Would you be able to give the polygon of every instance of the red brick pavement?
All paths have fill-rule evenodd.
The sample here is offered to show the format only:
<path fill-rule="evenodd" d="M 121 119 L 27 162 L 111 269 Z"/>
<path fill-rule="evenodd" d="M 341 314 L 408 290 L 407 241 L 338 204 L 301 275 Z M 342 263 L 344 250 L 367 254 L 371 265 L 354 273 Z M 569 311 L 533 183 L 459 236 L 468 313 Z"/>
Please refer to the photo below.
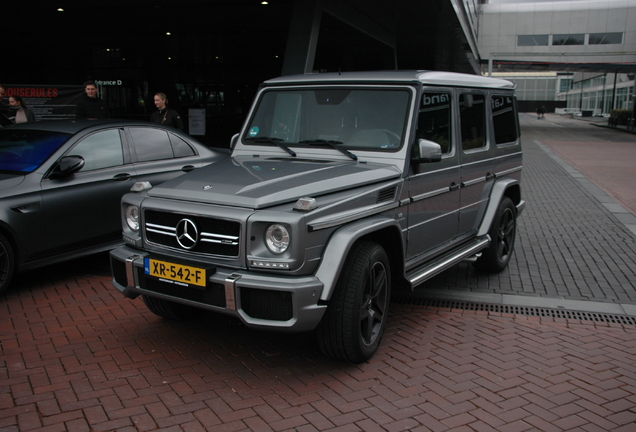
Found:
<path fill-rule="evenodd" d="M 636 160 L 636 146 L 634 140 L 622 142 L 605 143 L 596 141 L 567 141 L 543 140 L 542 142 L 548 146 L 563 159 L 567 161 L 575 168 L 625 207 L 625 209 L 636 215 L 636 193 L 634 193 L 634 185 L 636 185 L 636 170 L 634 170 L 634 160 Z"/>
<path fill-rule="evenodd" d="M 167 322 L 147 312 L 141 300 L 126 300 L 111 287 L 108 276 L 73 276 L 73 271 L 47 269 L 23 278 L 0 301 L 0 431 L 302 431 L 635 431 L 636 414 L 636 327 L 625 326 L 393 304 L 390 325 L 379 353 L 367 364 L 355 365 L 335 362 L 322 356 L 309 336 L 253 332 L 228 319 L 208 316 L 189 322 Z"/>

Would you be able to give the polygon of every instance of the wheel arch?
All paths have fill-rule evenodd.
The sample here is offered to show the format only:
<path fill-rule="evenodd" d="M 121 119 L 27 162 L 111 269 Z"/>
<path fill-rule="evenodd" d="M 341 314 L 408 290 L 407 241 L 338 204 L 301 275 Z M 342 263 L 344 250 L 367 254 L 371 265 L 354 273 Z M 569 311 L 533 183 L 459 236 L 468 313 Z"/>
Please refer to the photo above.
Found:
<path fill-rule="evenodd" d="M 490 228 L 492 221 L 496 214 L 499 204 L 504 197 L 510 198 L 517 209 L 519 215 L 525 204 L 521 198 L 521 189 L 519 181 L 515 179 L 507 178 L 496 182 L 493 186 L 487 208 L 478 231 L 478 236 L 482 236 L 487 234 Z"/>
<path fill-rule="evenodd" d="M 397 275 L 402 275 L 404 272 L 396 271 L 403 267 L 403 245 L 400 226 L 393 218 L 377 218 L 361 220 L 345 226 L 336 231 L 331 237 L 323 253 L 323 259 L 315 275 L 323 282 L 323 289 L 320 297 L 320 301 L 328 301 L 331 297 L 341 273 L 346 259 L 354 244 L 363 240 L 368 240 L 377 243 L 383 247 L 388 255 L 391 267 L 392 283 L 395 283 Z"/>
<path fill-rule="evenodd" d="M 0 232 L 7 240 L 10 244 L 13 253 L 14 259 L 14 271 L 17 271 L 19 267 L 20 255 L 17 243 L 15 237 L 15 233 L 10 226 L 5 223 L 4 221 L 0 221 Z"/>

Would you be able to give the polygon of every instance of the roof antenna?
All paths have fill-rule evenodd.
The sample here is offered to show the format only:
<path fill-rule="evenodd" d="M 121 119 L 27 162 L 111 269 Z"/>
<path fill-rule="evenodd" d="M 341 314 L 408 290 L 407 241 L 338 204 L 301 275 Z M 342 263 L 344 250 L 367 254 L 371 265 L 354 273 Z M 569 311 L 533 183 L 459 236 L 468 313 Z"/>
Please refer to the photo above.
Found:
<path fill-rule="evenodd" d="M 342 75 L 341 69 L 339 67 L 339 75 Z"/>

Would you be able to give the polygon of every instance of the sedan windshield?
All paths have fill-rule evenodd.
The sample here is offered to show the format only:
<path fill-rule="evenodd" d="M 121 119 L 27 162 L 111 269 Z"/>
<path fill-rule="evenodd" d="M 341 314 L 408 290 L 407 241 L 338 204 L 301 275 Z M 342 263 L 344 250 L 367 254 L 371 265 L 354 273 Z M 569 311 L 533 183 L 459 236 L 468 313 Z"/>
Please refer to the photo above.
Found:
<path fill-rule="evenodd" d="M 408 111 L 411 92 L 405 88 L 357 88 L 335 87 L 331 88 L 276 89 L 266 90 L 261 96 L 243 140 L 247 145 L 270 145 L 302 147 L 315 146 L 331 147 L 354 159 L 356 150 L 395 151 L 401 147 L 408 117 Z M 346 151 L 352 149 L 353 153 Z"/>
<path fill-rule="evenodd" d="M 43 162 L 65 142 L 69 139 L 70 134 L 54 132 L 34 130 L 15 130 L 5 129 L 0 131 L 0 171 L 26 174 L 31 172 L 38 168 Z"/>

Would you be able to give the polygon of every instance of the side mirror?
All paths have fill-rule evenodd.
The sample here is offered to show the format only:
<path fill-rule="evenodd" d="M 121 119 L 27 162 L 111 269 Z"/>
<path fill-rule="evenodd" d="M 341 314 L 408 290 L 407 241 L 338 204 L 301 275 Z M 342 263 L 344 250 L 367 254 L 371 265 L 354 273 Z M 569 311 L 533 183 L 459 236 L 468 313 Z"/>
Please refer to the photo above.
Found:
<path fill-rule="evenodd" d="M 418 154 L 413 159 L 417 162 L 421 163 L 430 162 L 438 162 L 442 160 L 442 152 L 440 144 L 430 141 L 423 139 L 418 139 L 417 144 L 417 148 Z"/>
<path fill-rule="evenodd" d="M 66 156 L 60 159 L 57 167 L 54 172 L 57 176 L 64 176 L 73 174 L 81 170 L 85 166 L 85 161 L 83 157 L 79 156 L 72 155 L 70 156 Z"/>

